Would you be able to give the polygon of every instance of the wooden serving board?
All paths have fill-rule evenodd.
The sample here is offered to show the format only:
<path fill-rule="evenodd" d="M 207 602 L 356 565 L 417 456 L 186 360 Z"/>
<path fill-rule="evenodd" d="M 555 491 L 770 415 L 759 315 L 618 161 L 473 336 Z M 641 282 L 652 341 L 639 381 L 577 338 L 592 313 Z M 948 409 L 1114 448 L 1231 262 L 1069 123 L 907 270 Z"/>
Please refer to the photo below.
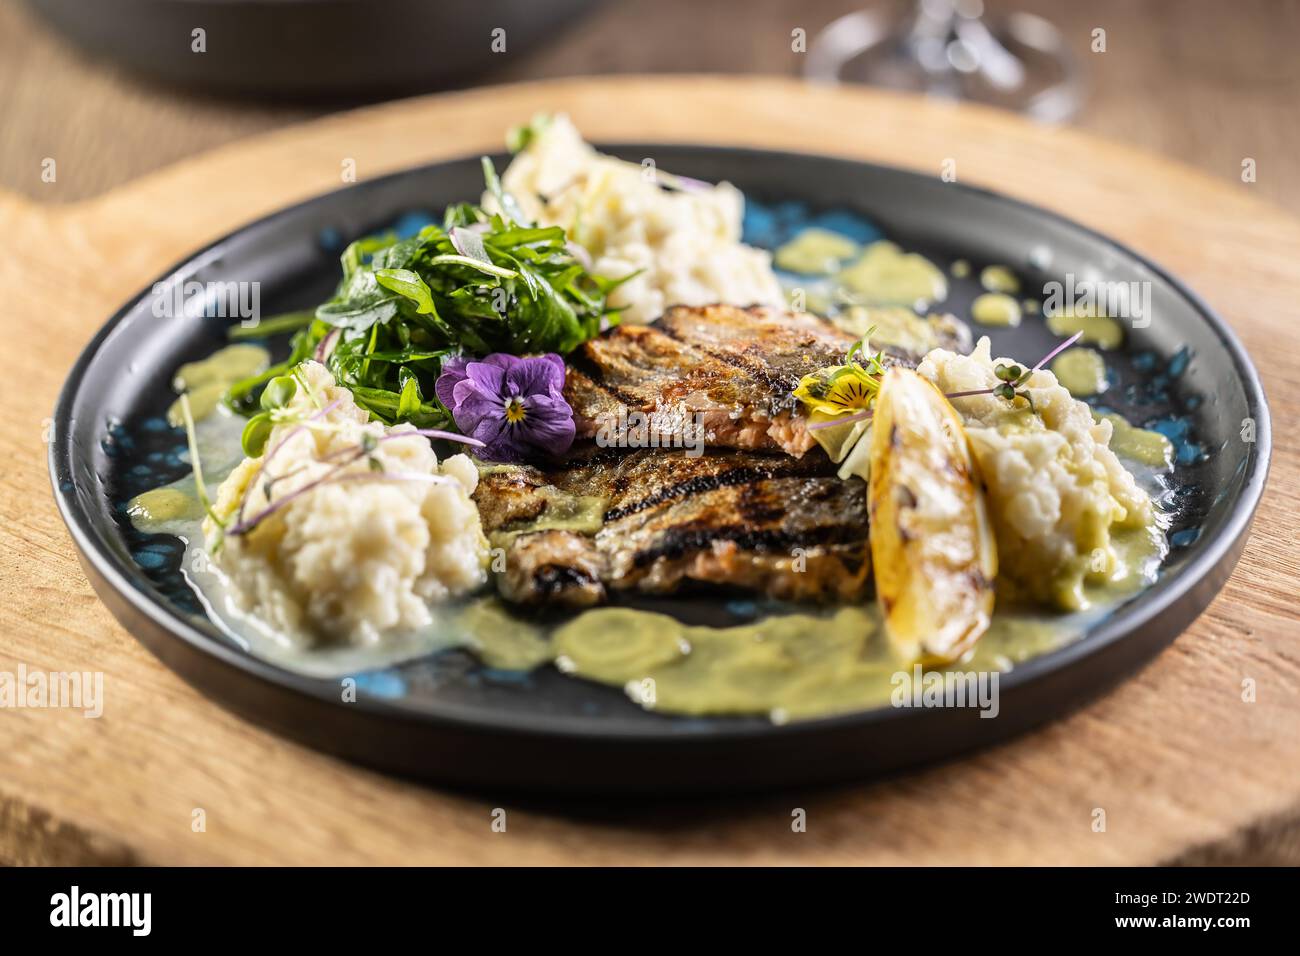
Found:
<path fill-rule="evenodd" d="M 70 710 L 0 709 L 0 862 L 9 863 L 944 863 L 1155 863 L 1165 861 L 1300 861 L 1300 626 L 1297 622 L 1300 453 L 1294 434 L 1300 403 L 1300 222 L 1253 198 L 1251 185 L 1221 183 L 1166 161 L 1072 132 L 1039 127 L 999 112 L 875 92 L 812 88 L 787 79 L 628 78 L 493 88 L 393 103 L 278 132 L 192 159 L 85 204 L 39 207 L 0 194 L 0 296 L 6 353 L 0 447 L 0 670 L 104 671 L 105 711 L 98 720 Z M 1233 324 L 1261 369 L 1276 423 L 1273 473 L 1240 567 L 1205 616 L 1143 672 L 1085 711 L 995 750 L 888 782 L 833 789 L 649 806 L 516 803 L 508 794 L 462 795 L 390 779 L 299 747 L 244 722 L 194 692 L 133 640 L 95 599 L 50 497 L 44 437 L 58 389 L 83 344 L 121 303 L 184 254 L 260 215 L 336 187 L 348 158 L 363 179 L 411 165 L 499 147 L 505 129 L 539 111 L 567 111 L 591 139 L 752 145 L 840 155 L 940 173 L 944 160 L 955 160 L 958 178 L 1051 208 L 1130 244 L 1184 278 Z M 806 832 L 791 831 L 794 809 L 806 810 Z M 1241 700 L 1245 678 L 1255 680 L 1256 702 Z M 506 811 L 506 832 L 492 828 L 498 807 Z M 1094 830 L 1097 808 L 1105 810 L 1105 832 Z"/>

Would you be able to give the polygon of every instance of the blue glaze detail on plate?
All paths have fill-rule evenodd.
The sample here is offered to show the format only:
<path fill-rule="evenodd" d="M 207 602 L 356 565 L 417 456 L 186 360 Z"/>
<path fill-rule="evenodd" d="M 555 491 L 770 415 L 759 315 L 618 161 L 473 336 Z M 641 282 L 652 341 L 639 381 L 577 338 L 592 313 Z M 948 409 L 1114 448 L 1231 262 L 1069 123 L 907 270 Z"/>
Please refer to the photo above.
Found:
<path fill-rule="evenodd" d="M 143 549 L 137 549 L 132 552 L 132 557 L 139 566 L 147 570 L 159 570 L 165 567 L 167 563 L 168 555 L 154 552 Z"/>
<path fill-rule="evenodd" d="M 1153 351 L 1141 351 L 1134 354 L 1131 360 L 1132 365 L 1135 370 L 1139 372 L 1146 373 L 1154 371 L 1159 357 Z"/>
<path fill-rule="evenodd" d="M 331 226 L 320 230 L 317 237 L 317 244 L 324 250 L 331 253 L 341 253 L 346 246 L 346 242 L 340 230 L 335 227 Z"/>
<path fill-rule="evenodd" d="M 746 197 L 741 241 L 773 251 L 792 239 L 802 230 L 813 227 L 821 228 L 838 233 L 863 244 L 882 238 L 883 234 L 878 227 L 867 219 L 847 209 L 835 209 L 814 213 L 804 203 L 787 201 L 769 204 Z"/>
<path fill-rule="evenodd" d="M 397 699 L 403 697 L 406 693 L 407 688 L 405 679 L 398 673 L 391 669 L 373 671 L 356 675 L 353 679 L 359 692 L 372 696 L 388 699 Z"/>
<path fill-rule="evenodd" d="M 402 239 L 411 238 L 418 234 L 424 227 L 442 222 L 442 218 L 424 210 L 415 210 L 404 215 L 395 222 L 392 228 L 395 234 Z"/>
<path fill-rule="evenodd" d="M 1191 438 L 1191 422 L 1184 416 L 1171 416 L 1151 421 L 1142 427 L 1158 432 L 1168 438 L 1173 446 L 1175 461 L 1181 465 L 1191 465 L 1203 459 L 1206 455 L 1204 446 Z"/>

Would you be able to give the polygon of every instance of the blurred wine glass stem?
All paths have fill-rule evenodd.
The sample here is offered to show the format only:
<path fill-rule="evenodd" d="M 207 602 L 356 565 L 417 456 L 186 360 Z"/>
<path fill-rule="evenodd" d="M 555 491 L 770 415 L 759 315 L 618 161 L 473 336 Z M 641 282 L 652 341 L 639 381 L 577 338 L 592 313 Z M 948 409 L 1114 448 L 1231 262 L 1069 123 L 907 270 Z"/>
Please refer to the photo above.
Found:
<path fill-rule="evenodd" d="M 993 24 L 985 19 L 983 0 L 917 0 L 908 15 L 893 18 L 879 6 L 850 13 L 832 22 L 815 37 L 809 49 L 804 75 L 818 82 L 858 82 L 919 91 L 927 94 L 987 102 L 1019 110 L 1045 122 L 1063 122 L 1077 112 L 1082 100 L 1082 85 L 1078 67 L 1059 30 L 1040 16 L 1017 12 Z"/>

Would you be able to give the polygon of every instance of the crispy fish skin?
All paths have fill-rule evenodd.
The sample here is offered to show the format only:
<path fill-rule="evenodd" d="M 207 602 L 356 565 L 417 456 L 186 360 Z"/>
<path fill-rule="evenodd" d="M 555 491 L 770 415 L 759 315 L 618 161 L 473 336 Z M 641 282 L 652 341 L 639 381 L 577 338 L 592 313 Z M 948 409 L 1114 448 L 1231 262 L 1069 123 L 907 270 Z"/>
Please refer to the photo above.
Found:
<path fill-rule="evenodd" d="M 840 362 L 856 338 L 817 316 L 762 307 L 711 306 L 670 308 L 653 326 L 621 326 L 585 345 L 571 357 L 564 394 L 574 411 L 579 437 L 593 437 L 613 423 L 625 422 L 631 410 L 654 416 L 660 435 L 681 434 L 698 421 L 706 445 L 751 450 L 774 450 L 800 457 L 815 445 L 792 393 L 803 375 Z M 885 364 L 915 365 L 921 356 L 885 347 Z"/>
<path fill-rule="evenodd" d="M 625 451 L 584 446 L 564 466 L 546 470 L 525 468 L 484 473 L 477 492 L 486 531 L 506 550 L 506 571 L 498 581 L 503 597 L 519 603 L 587 607 L 623 590 L 666 594 L 689 582 L 742 588 L 786 600 L 814 602 L 853 600 L 865 596 L 871 584 L 865 484 L 856 479 L 842 482 L 822 455 L 796 460 L 784 455 L 718 450 L 697 457 L 660 449 Z M 544 527 L 555 493 L 600 498 L 606 502 L 602 527 L 592 535 L 550 529 L 531 531 L 530 526 Z M 503 507 L 488 503 L 500 496 L 509 503 Z"/>
<path fill-rule="evenodd" d="M 481 470 L 478 490 L 474 496 L 485 532 L 537 519 L 546 508 L 547 502 L 539 491 L 549 483 L 539 469 L 510 466 L 491 466 Z"/>
<path fill-rule="evenodd" d="M 732 485 L 664 502 L 607 524 L 597 536 L 597 546 L 607 557 L 613 587 L 653 593 L 671 593 L 685 580 L 745 588 L 779 599 L 806 602 L 851 600 L 865 595 L 870 565 L 866 544 L 863 489 L 831 477 L 763 479 L 750 484 Z"/>
<path fill-rule="evenodd" d="M 513 537 L 506 546 L 506 565 L 498 584 L 500 593 L 509 601 L 520 604 L 542 604 L 551 603 L 574 608 L 590 607 L 605 602 L 607 595 L 603 579 L 608 576 L 608 563 L 589 536 L 562 530 L 547 530 Z"/>

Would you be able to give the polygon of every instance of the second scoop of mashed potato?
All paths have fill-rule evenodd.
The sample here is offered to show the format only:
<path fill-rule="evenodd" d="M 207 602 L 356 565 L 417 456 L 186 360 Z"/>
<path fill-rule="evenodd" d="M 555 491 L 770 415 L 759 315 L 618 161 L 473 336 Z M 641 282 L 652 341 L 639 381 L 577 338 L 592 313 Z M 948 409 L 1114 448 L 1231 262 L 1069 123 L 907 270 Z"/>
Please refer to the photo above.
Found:
<path fill-rule="evenodd" d="M 585 142 L 567 117 L 560 115 L 538 124 L 534 138 L 512 161 L 502 178 L 502 186 L 517 199 L 525 214 L 541 225 L 558 225 L 591 254 L 594 272 L 613 280 L 638 273 L 613 293 L 610 302 L 628 323 L 653 322 L 668 306 L 720 304 L 785 306 L 785 300 L 767 252 L 741 243 L 744 196 L 734 186 L 695 184 L 689 189 L 662 188 L 675 180 L 651 166 L 630 163 L 601 154 Z M 483 196 L 484 208 L 496 208 L 492 195 Z"/>
<path fill-rule="evenodd" d="M 1049 370 L 1035 371 L 1025 384 L 1035 407 L 986 394 L 953 399 L 952 404 L 961 415 L 984 481 L 997 539 L 1000 573 L 1012 593 L 1069 610 L 1085 607 L 1084 583 L 1101 584 L 1122 577 L 1128 571 L 1112 537 L 1115 530 L 1149 528 L 1156 518 L 1151 501 L 1109 447 L 1112 429 L 1109 421 L 1095 421 L 1087 404 L 1074 399 Z M 930 352 L 917 369 L 945 393 L 973 391 L 999 386 L 994 370 L 998 364 L 1015 365 L 1011 359 L 993 359 L 985 336 L 968 357 L 941 349 Z"/>
<path fill-rule="evenodd" d="M 426 626 L 432 621 L 431 606 L 484 584 L 488 549 L 476 506 L 469 497 L 477 484 L 477 470 L 464 454 L 439 461 L 428 440 L 407 424 L 389 428 L 369 418 L 322 365 L 307 362 L 299 371 L 308 388 L 299 387 L 288 407 L 301 419 L 334 405 L 306 429 L 290 421 L 273 428 L 263 456 L 245 459 L 221 485 L 213 510 L 231 528 L 238 522 L 241 500 L 245 522 L 275 503 L 301 492 L 243 534 L 222 534 L 210 517 L 203 526 L 215 565 L 228 577 L 230 595 L 239 609 L 260 619 L 274 632 L 308 645 L 339 641 L 361 646 L 381 644 L 388 633 Z M 374 443 L 367 455 L 350 461 L 361 442 Z"/>

